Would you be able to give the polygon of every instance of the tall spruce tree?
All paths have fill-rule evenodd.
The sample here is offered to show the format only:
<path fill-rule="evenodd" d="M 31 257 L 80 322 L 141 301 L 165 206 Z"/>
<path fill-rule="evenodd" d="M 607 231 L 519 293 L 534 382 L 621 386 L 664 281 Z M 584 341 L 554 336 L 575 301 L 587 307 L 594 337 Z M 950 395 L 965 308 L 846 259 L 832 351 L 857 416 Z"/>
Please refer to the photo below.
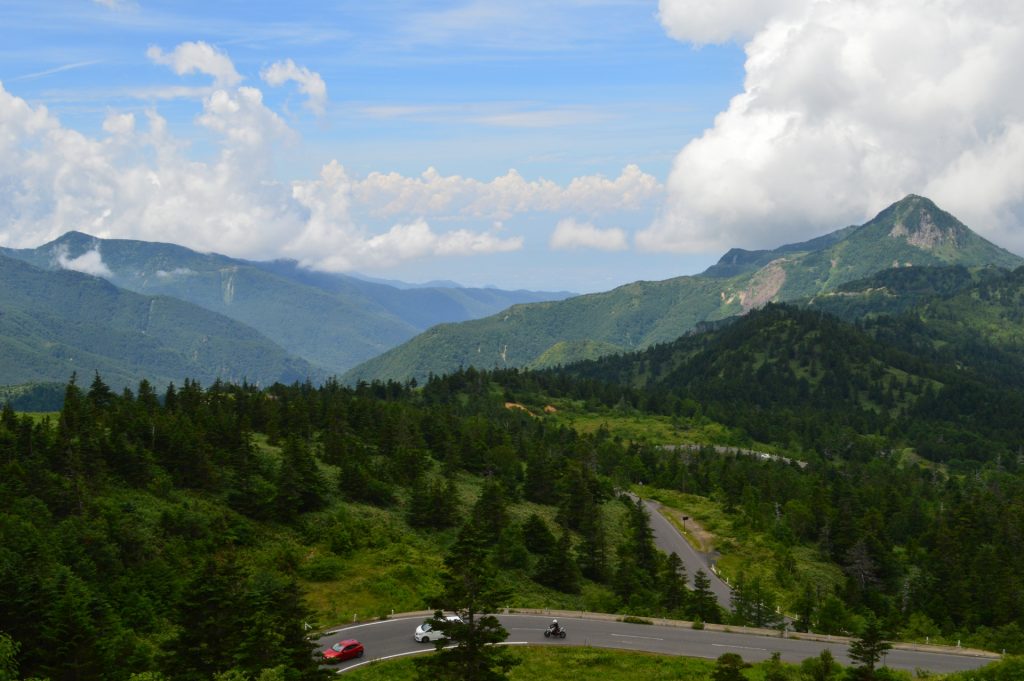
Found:
<path fill-rule="evenodd" d="M 452 622 L 445 618 L 441 610 L 436 611 L 431 623 L 434 628 L 444 633 L 448 641 L 437 641 L 435 654 L 417 659 L 418 677 L 424 681 L 450 680 L 471 681 L 495 681 L 507 678 L 507 673 L 517 662 L 506 647 L 494 645 L 507 639 L 508 633 L 493 614 L 508 601 L 510 593 L 498 586 L 495 579 L 496 570 L 489 552 L 491 542 L 487 533 L 470 521 L 462 529 L 445 560 L 444 589 L 438 600 L 440 606 L 460 614 L 461 622 Z"/>
<path fill-rule="evenodd" d="M 855 669 L 857 678 L 864 681 L 873 681 L 876 677 L 876 666 L 883 658 L 886 652 L 892 648 L 891 644 L 884 640 L 884 635 L 879 621 L 872 613 L 866 617 L 864 628 L 859 637 L 852 640 L 849 645 L 848 654 L 852 661 L 859 663 Z"/>

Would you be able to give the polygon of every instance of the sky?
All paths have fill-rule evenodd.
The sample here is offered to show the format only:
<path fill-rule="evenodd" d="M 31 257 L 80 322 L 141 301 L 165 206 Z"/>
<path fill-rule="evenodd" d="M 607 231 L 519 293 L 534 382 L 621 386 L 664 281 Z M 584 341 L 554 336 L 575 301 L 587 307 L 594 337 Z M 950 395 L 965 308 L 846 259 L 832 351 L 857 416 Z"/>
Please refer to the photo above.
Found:
<path fill-rule="evenodd" d="M 35 247 L 73 229 L 102 237 L 174 242 L 205 252 L 255 259 L 292 258 L 310 268 L 416 282 L 443 280 L 513 289 L 599 291 L 630 282 L 699 273 L 732 247 L 771 248 L 863 222 L 909 192 L 928 196 L 986 238 L 1024 254 L 1024 92 L 1018 75 L 1024 59 L 1024 3 L 1013 0 L 457 0 L 393 0 L 278 3 L 123 0 L 2 0 L 0 15 L 0 246 Z M 102 272 L 102 252 L 89 261 Z"/>

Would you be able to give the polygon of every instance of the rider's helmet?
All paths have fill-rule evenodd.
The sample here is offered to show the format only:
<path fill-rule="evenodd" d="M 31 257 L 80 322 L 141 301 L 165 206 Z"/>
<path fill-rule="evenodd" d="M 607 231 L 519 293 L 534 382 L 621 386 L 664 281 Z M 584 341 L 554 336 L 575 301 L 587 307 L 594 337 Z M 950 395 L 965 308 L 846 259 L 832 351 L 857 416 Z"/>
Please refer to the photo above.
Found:
<path fill-rule="evenodd" d="M 558 624 L 558 620 L 553 618 L 552 625 L 556 625 Z"/>

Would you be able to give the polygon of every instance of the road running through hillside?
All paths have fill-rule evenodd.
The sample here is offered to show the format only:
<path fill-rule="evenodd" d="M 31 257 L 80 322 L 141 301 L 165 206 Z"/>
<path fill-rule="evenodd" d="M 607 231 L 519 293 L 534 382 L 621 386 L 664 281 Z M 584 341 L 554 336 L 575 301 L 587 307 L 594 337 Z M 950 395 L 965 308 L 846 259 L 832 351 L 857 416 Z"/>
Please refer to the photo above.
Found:
<path fill-rule="evenodd" d="M 793 663 L 818 655 L 826 647 L 842 664 L 849 664 L 846 641 L 821 641 L 710 630 L 695 630 L 687 626 L 647 625 L 618 622 L 610 618 L 593 619 L 583 616 L 558 615 L 559 621 L 569 630 L 567 639 L 545 639 L 542 632 L 551 619 L 551 615 L 507 614 L 498 617 L 509 632 L 508 645 L 553 645 L 588 646 L 711 659 L 728 652 L 740 654 L 748 663 L 769 660 L 773 651 L 778 651 L 783 661 Z M 425 618 L 420 614 L 341 628 L 318 640 L 320 651 L 341 639 L 356 638 L 364 644 L 366 652 L 362 659 L 344 662 L 336 668 L 339 673 L 379 660 L 433 651 L 433 644 L 415 643 L 412 631 Z M 893 649 L 886 654 L 885 665 L 895 668 L 909 670 L 921 669 L 936 673 L 945 673 L 981 667 L 994 659 L 938 650 Z"/>
<path fill-rule="evenodd" d="M 731 610 L 731 588 L 711 570 L 707 556 L 693 548 L 672 523 L 659 512 L 661 504 L 652 500 L 644 499 L 643 502 L 651 518 L 650 523 L 655 544 L 659 549 L 667 554 L 674 552 L 679 556 L 686 568 L 689 587 L 693 589 L 693 577 L 700 568 L 707 574 L 717 601 L 725 610 Z"/>

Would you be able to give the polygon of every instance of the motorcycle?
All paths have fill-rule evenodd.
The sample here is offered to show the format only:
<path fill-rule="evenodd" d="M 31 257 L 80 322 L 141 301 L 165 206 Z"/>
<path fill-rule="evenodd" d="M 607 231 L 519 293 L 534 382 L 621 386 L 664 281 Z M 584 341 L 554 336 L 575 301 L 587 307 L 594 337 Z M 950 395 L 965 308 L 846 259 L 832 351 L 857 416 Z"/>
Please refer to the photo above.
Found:
<path fill-rule="evenodd" d="M 564 627 L 560 627 L 556 633 L 555 628 L 550 624 L 544 632 L 545 638 L 549 638 L 553 636 L 564 639 L 567 634 L 567 629 Z"/>

